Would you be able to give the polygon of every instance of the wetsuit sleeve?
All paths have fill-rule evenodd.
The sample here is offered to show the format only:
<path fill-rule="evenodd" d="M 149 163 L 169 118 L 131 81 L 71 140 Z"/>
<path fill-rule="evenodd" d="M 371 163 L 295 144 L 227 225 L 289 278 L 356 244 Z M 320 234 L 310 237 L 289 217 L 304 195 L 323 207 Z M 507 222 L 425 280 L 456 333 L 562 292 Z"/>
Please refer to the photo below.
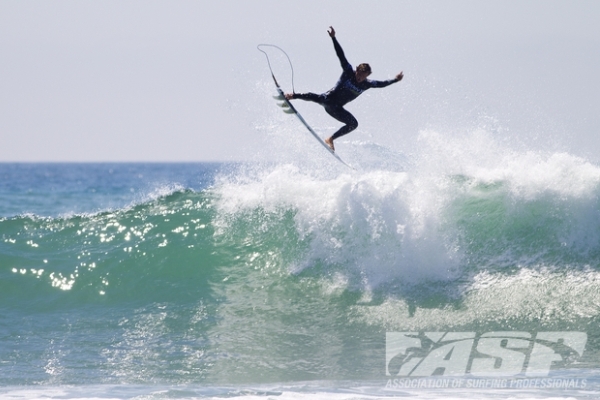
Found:
<path fill-rule="evenodd" d="M 369 83 L 370 88 L 382 88 L 390 85 L 399 81 L 396 79 L 388 79 L 390 80 L 380 81 L 372 80 L 368 80 L 368 85 Z"/>
<path fill-rule="evenodd" d="M 347 60 L 344 53 L 342 48 L 337 40 L 335 36 L 332 39 L 336 53 L 340 61 L 341 66 L 344 71 L 353 71 L 353 69 L 349 62 Z"/>

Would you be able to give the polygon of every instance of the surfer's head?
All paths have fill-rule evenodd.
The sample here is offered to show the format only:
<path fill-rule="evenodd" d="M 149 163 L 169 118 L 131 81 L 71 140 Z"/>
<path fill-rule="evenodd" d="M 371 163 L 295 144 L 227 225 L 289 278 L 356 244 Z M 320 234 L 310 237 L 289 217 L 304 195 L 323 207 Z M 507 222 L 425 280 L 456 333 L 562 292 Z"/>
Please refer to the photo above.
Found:
<path fill-rule="evenodd" d="M 356 73 L 355 73 L 357 81 L 360 82 L 364 81 L 371 73 L 371 68 L 368 63 L 363 63 L 359 65 L 358 65 L 356 69 Z"/>

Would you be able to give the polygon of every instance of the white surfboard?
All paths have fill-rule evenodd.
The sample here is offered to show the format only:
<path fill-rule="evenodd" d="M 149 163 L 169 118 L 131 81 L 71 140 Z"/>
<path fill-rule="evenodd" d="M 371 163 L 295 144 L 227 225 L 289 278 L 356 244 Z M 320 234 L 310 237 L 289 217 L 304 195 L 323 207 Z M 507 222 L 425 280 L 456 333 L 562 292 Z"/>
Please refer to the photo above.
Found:
<path fill-rule="evenodd" d="M 275 83 L 279 95 L 274 98 L 284 102 L 278 105 L 284 108 L 284 112 L 291 114 L 295 114 L 302 123 L 319 143 L 332 155 L 339 161 L 353 170 L 354 168 L 341 159 L 321 138 L 312 128 L 305 120 L 299 112 L 295 108 L 290 101 L 285 98 L 285 95 L 278 83 L 274 75 L 272 73 L 272 77 Z"/>

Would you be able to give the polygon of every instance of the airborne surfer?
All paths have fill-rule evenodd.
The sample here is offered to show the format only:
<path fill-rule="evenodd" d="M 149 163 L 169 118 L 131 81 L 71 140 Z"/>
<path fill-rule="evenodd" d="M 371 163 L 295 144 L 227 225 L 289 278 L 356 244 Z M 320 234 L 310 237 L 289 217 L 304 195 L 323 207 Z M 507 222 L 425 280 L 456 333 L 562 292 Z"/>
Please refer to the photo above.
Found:
<path fill-rule="evenodd" d="M 333 141 L 338 138 L 347 134 L 357 128 L 358 122 L 354 116 L 344 108 L 344 105 L 355 99 L 366 90 L 370 88 L 381 88 L 400 81 L 403 77 L 403 72 L 401 72 L 393 79 L 382 81 L 370 80 L 366 78 L 372 73 L 369 64 L 364 63 L 357 66 L 356 71 L 347 60 L 342 49 L 335 36 L 336 34 L 334 28 L 330 26 L 328 33 L 332 39 L 336 53 L 340 61 L 343 72 L 335 86 L 331 89 L 323 94 L 307 93 L 292 93 L 284 95 L 288 100 L 299 99 L 315 102 L 323 106 L 328 114 L 337 120 L 345 124 L 329 138 L 325 139 L 325 143 L 333 150 L 335 150 Z"/>

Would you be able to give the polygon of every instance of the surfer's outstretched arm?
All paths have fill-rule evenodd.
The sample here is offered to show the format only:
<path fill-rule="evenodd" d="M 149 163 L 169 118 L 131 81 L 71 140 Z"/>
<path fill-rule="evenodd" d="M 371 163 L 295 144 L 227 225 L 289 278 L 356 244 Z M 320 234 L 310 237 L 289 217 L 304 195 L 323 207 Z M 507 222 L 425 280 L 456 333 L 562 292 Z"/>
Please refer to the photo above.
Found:
<path fill-rule="evenodd" d="M 330 31 L 328 31 L 329 35 L 332 39 L 336 53 L 337 56 L 340 61 L 341 66 L 344 71 L 349 70 L 349 71 L 353 71 L 352 67 L 346 58 L 343 50 L 341 46 L 337 40 L 334 28 L 330 26 Z"/>
<path fill-rule="evenodd" d="M 382 88 L 390 85 L 397 82 L 401 81 L 403 78 L 403 72 L 399 72 L 394 79 L 383 81 L 369 80 L 368 83 L 372 88 Z"/>

